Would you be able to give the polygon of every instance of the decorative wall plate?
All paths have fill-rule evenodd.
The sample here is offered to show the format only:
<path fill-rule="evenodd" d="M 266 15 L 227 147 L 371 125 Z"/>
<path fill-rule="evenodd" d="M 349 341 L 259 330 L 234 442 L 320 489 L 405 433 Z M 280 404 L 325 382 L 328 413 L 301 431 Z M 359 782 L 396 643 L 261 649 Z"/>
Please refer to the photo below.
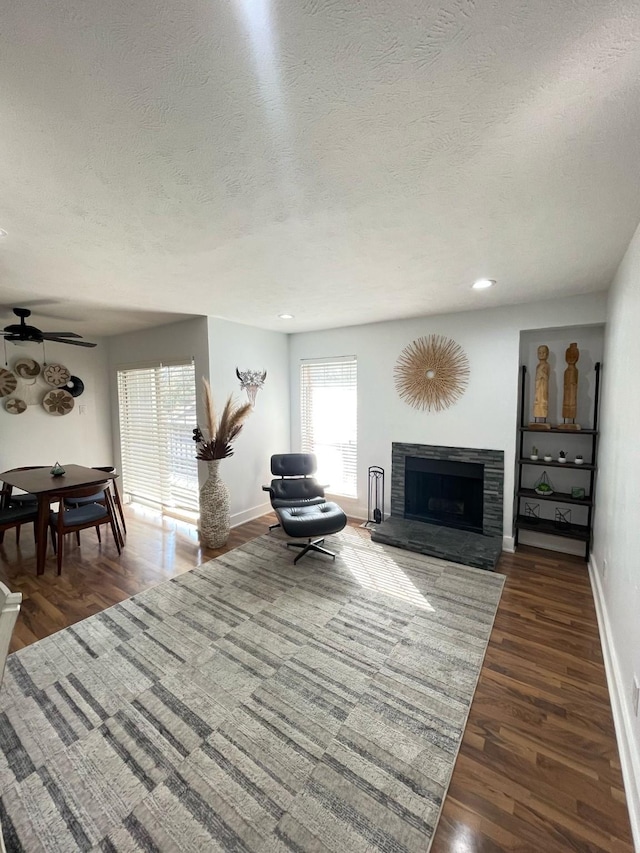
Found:
<path fill-rule="evenodd" d="M 70 393 L 63 389 L 49 391 L 45 396 L 42 402 L 43 407 L 49 414 L 59 416 L 68 414 L 74 407 L 75 402 Z"/>
<path fill-rule="evenodd" d="M 41 367 L 34 359 L 23 357 L 14 362 L 13 367 L 13 372 L 19 377 L 23 379 L 34 379 L 41 373 Z"/>
<path fill-rule="evenodd" d="M 396 389 L 401 397 L 415 408 L 441 411 L 453 405 L 462 395 L 466 389 L 470 373 L 468 359 L 463 349 L 454 340 L 438 335 L 431 335 L 415 340 L 403 350 L 394 369 Z"/>
<path fill-rule="evenodd" d="M 9 396 L 16 390 L 17 384 L 17 378 L 12 372 L 3 368 L 0 368 L 0 397 Z"/>
<path fill-rule="evenodd" d="M 45 381 L 50 385 L 56 387 L 64 386 L 70 379 L 71 375 L 69 370 L 64 365 L 58 364 L 52 364 L 45 367 L 43 374 Z"/>
<path fill-rule="evenodd" d="M 68 391 L 74 398 L 79 397 L 84 391 L 84 384 L 82 380 L 78 377 L 72 375 L 67 383 L 63 386 L 64 390 Z"/>
<path fill-rule="evenodd" d="M 14 415 L 21 414 L 27 409 L 27 404 L 23 400 L 16 398 L 11 398 L 5 401 L 5 410 L 9 413 Z"/>

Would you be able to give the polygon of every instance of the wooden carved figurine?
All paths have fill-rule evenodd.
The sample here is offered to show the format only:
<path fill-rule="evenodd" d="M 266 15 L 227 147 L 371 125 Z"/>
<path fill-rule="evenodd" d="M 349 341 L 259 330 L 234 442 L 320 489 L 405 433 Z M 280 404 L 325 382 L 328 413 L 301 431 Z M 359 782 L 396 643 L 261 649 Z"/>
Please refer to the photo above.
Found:
<path fill-rule="evenodd" d="M 577 343 L 571 343 L 567 349 L 565 355 L 565 359 L 567 363 L 567 367 L 564 373 L 564 388 L 562 412 L 563 422 L 560 427 L 564 429 L 577 430 L 581 429 L 580 425 L 575 422 L 577 415 L 577 402 L 578 380 L 579 373 L 576 364 L 579 358 L 579 351 Z"/>
<path fill-rule="evenodd" d="M 537 352 L 539 361 L 536 369 L 535 378 L 535 387 L 533 411 L 534 421 L 529 424 L 529 428 L 534 429 L 546 430 L 551 429 L 551 424 L 547 423 L 549 403 L 549 384 L 550 366 L 548 362 L 549 352 L 549 348 L 545 345 L 540 345 Z"/>

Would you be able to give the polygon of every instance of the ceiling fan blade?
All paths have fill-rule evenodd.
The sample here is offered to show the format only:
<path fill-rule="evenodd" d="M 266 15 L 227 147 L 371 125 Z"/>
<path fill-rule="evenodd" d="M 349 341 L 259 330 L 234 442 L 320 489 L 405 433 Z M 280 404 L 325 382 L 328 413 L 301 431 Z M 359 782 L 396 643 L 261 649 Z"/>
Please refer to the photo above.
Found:
<path fill-rule="evenodd" d="M 42 332 L 43 339 L 58 338 L 82 338 L 82 336 L 76 333 L 68 332 Z"/>
<path fill-rule="evenodd" d="M 66 338 L 61 338 L 48 336 L 45 339 L 46 342 L 58 342 L 70 345 L 86 347 L 94 348 L 98 344 L 84 341 L 71 340 Z"/>

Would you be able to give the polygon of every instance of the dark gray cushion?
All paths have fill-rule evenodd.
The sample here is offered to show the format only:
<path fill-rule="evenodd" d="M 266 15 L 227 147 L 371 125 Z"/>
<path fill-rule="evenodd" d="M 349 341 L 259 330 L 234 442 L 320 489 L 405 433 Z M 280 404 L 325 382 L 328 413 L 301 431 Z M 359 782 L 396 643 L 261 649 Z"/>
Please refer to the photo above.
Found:
<path fill-rule="evenodd" d="M 62 515 L 63 519 L 63 526 L 73 526 L 88 523 L 92 521 L 98 522 L 108 516 L 107 510 L 103 505 L 93 504 L 65 511 Z M 51 522 L 57 526 L 59 513 L 51 512 Z"/>
<path fill-rule="evenodd" d="M 35 495 L 28 493 L 24 493 L 20 494 L 12 494 L 10 500 L 10 504 L 13 506 L 23 506 L 28 504 L 32 506 L 37 505 L 37 498 Z"/>
<path fill-rule="evenodd" d="M 21 507 L 10 507 L 0 511 L 0 525 L 18 523 L 26 523 L 34 520 L 37 516 L 37 509 L 33 506 L 28 505 Z"/>
<path fill-rule="evenodd" d="M 332 502 L 325 502 L 320 505 L 310 506 L 277 508 L 276 512 L 285 533 L 289 536 L 296 538 L 313 538 L 339 532 L 346 526 L 347 520 L 345 513 L 338 505 Z"/>

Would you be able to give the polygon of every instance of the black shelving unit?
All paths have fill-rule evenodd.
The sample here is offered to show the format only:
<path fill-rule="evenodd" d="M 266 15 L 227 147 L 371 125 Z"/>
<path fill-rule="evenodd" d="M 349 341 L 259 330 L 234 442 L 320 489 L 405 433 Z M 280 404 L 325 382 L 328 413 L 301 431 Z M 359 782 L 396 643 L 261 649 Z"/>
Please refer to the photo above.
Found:
<path fill-rule="evenodd" d="M 595 382 L 593 424 L 592 429 L 570 430 L 559 427 L 548 430 L 534 429 L 526 426 L 525 409 L 526 378 L 527 370 L 525 365 L 521 365 L 520 404 L 520 417 L 517 466 L 518 471 L 515 500 L 516 512 L 514 522 L 516 547 L 519 540 L 519 530 L 528 530 L 583 541 L 585 545 L 585 561 L 588 561 L 592 536 L 594 505 L 594 490 L 597 467 L 598 413 L 601 365 L 598 361 L 595 365 Z M 527 433 L 537 433 L 542 436 L 561 434 L 565 437 L 589 436 L 591 440 L 591 459 L 580 466 L 570 462 L 561 463 L 556 460 L 548 461 L 527 459 L 524 454 L 524 438 Z M 523 466 L 537 466 L 564 468 L 589 472 L 589 486 L 584 499 L 574 498 L 568 493 L 554 491 L 551 495 L 540 495 L 535 490 L 522 487 Z M 520 513 L 520 503 L 521 499 L 549 502 L 562 505 L 567 504 L 587 507 L 587 525 L 577 524 L 564 525 L 549 519 L 533 519 Z"/>

